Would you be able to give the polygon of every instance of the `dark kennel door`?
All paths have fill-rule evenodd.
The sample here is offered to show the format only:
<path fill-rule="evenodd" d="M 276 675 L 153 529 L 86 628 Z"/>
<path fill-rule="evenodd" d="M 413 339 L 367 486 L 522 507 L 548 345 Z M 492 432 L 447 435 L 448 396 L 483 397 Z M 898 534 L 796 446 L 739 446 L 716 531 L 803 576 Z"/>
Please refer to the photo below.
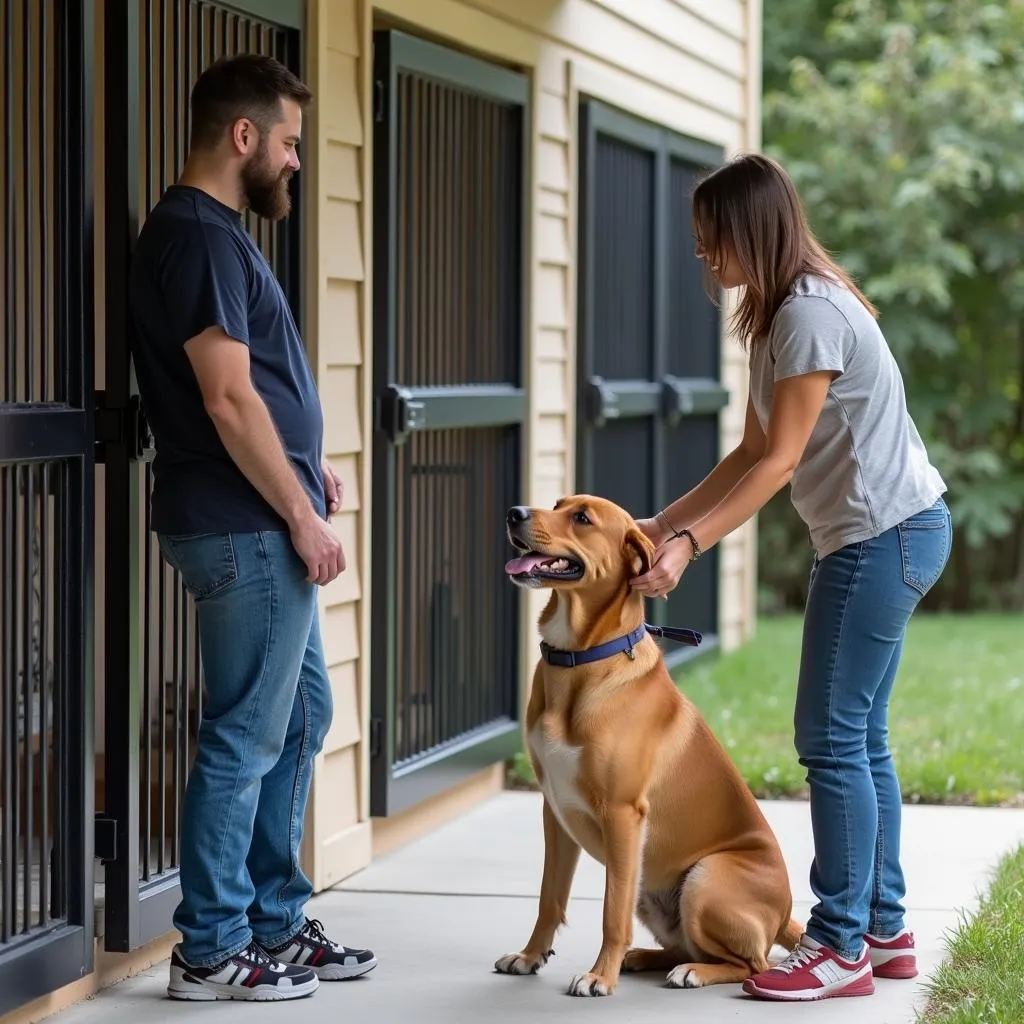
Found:
<path fill-rule="evenodd" d="M 700 260 L 695 257 L 690 215 L 690 194 L 697 175 L 722 162 L 723 152 L 590 100 L 580 108 L 577 445 L 578 489 L 614 499 L 636 517 L 648 517 L 698 483 L 719 460 L 720 412 L 729 399 L 720 379 L 720 316 L 704 290 Z M 715 644 L 718 630 L 718 550 L 712 549 L 690 568 L 668 601 L 650 601 L 649 618 L 656 623 L 695 628 L 706 634 L 702 652 Z M 690 656 L 694 650 L 664 641 L 665 653 L 670 662 Z"/>
<path fill-rule="evenodd" d="M 371 814 L 390 815 L 513 753 L 519 747 L 519 597 L 501 572 L 506 553 L 504 510 L 520 500 L 522 447 L 527 408 L 521 372 L 524 335 L 525 181 L 529 83 L 521 74 L 394 32 L 376 32 L 374 39 L 374 316 L 373 559 L 371 743 Z"/>
<path fill-rule="evenodd" d="M 105 697 L 104 802 L 98 833 L 105 870 L 105 948 L 119 953 L 132 950 L 169 930 L 179 897 L 179 820 L 202 708 L 203 685 L 194 605 L 176 572 L 163 560 L 149 524 L 153 448 L 132 370 L 127 288 L 132 248 L 147 214 L 180 173 L 187 151 L 190 91 L 198 75 L 217 57 L 244 52 L 271 54 L 301 75 L 301 34 L 305 10 L 300 0 L 109 0 L 105 5 L 105 300 L 106 344 L 105 389 L 97 395 L 100 450 L 105 472 Z M 300 261 L 301 193 L 294 180 L 291 215 L 277 225 L 246 213 L 246 224 L 277 274 L 301 328 Z"/>

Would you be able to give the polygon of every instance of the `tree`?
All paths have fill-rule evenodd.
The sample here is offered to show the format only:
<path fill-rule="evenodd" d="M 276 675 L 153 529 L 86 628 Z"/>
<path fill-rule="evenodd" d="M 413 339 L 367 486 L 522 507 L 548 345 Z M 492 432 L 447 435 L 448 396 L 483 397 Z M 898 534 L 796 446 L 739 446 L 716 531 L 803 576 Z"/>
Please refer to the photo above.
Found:
<path fill-rule="evenodd" d="M 881 325 L 904 374 L 912 414 L 948 485 L 957 530 L 952 566 L 935 592 L 933 603 L 960 608 L 1024 601 L 1024 0 L 844 0 L 774 0 L 765 6 L 764 148 L 784 164 L 800 190 L 817 234 L 855 276 L 881 311 Z M 773 578 L 774 557 L 761 565 L 763 582 L 793 601 L 801 598 L 806 567 L 801 561 L 800 577 Z M 762 515 L 765 534 L 803 532 L 792 513 L 778 500 Z M 810 25 L 810 37 L 793 29 Z M 775 540 L 761 547 L 778 551 Z"/>

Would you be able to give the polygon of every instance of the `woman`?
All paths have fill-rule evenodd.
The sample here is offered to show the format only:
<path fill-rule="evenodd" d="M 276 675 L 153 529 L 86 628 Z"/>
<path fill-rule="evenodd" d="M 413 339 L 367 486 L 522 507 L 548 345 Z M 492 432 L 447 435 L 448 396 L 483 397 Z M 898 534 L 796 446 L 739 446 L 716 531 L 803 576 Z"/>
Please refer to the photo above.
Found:
<path fill-rule="evenodd" d="M 932 465 L 907 408 L 901 375 L 876 321 L 877 311 L 814 238 L 787 172 L 765 156 L 749 154 L 706 176 L 693 193 L 693 217 L 698 254 L 722 289 L 743 288 L 733 319 L 734 331 L 749 350 L 750 382 L 743 440 L 699 485 L 640 525 L 657 546 L 656 562 L 633 586 L 649 597 L 663 597 L 676 586 L 688 564 L 745 522 L 787 484 L 815 551 L 805 617 L 795 715 L 795 746 L 808 780 L 815 853 L 809 881 L 817 898 L 800 945 L 780 965 L 746 980 L 743 990 L 760 998 L 799 1000 L 873 993 L 873 976 L 908 978 L 917 975 L 913 935 L 904 927 L 904 879 L 900 862 L 901 793 L 888 745 L 888 705 L 911 613 L 945 568 L 952 535 L 943 479 Z"/>

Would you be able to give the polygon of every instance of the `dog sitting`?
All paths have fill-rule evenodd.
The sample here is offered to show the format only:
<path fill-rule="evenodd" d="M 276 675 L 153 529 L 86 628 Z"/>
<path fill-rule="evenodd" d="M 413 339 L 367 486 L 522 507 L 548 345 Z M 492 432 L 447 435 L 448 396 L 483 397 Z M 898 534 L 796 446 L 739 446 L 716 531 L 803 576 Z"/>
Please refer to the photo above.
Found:
<path fill-rule="evenodd" d="M 649 570 L 655 548 L 624 510 L 605 499 L 579 494 L 559 501 L 552 510 L 513 508 L 507 514 L 507 537 L 520 554 L 505 566 L 515 585 L 553 591 L 538 621 L 543 651 L 535 670 L 525 723 L 527 749 L 543 796 L 544 863 L 536 924 L 523 950 L 498 958 L 494 969 L 505 974 L 533 975 L 546 963 L 565 914 L 581 848 L 606 867 L 602 945 L 590 972 L 573 977 L 568 992 L 578 996 L 604 996 L 615 991 L 621 971 L 666 971 L 669 986 L 687 988 L 739 982 L 768 968 L 772 945 L 795 948 L 804 929 L 791 917 L 793 896 L 779 844 L 745 782 L 695 706 L 673 685 L 656 642 L 644 629 L 644 597 L 628 585 L 631 578 Z M 634 912 L 662 946 L 654 949 L 631 948 Z"/>

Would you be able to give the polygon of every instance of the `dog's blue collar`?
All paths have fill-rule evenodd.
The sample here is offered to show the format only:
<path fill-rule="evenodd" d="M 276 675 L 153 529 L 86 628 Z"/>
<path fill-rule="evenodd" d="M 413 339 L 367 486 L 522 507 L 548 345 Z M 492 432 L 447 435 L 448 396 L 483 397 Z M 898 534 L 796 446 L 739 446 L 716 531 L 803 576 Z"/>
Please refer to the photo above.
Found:
<path fill-rule="evenodd" d="M 542 654 L 547 663 L 556 667 L 570 668 L 606 659 L 624 651 L 632 660 L 634 656 L 633 651 L 647 633 L 695 647 L 702 642 L 702 634 L 694 630 L 660 626 L 643 623 L 637 629 L 625 635 L 594 647 L 579 651 L 564 651 L 553 647 L 542 641 L 540 645 Z"/>

